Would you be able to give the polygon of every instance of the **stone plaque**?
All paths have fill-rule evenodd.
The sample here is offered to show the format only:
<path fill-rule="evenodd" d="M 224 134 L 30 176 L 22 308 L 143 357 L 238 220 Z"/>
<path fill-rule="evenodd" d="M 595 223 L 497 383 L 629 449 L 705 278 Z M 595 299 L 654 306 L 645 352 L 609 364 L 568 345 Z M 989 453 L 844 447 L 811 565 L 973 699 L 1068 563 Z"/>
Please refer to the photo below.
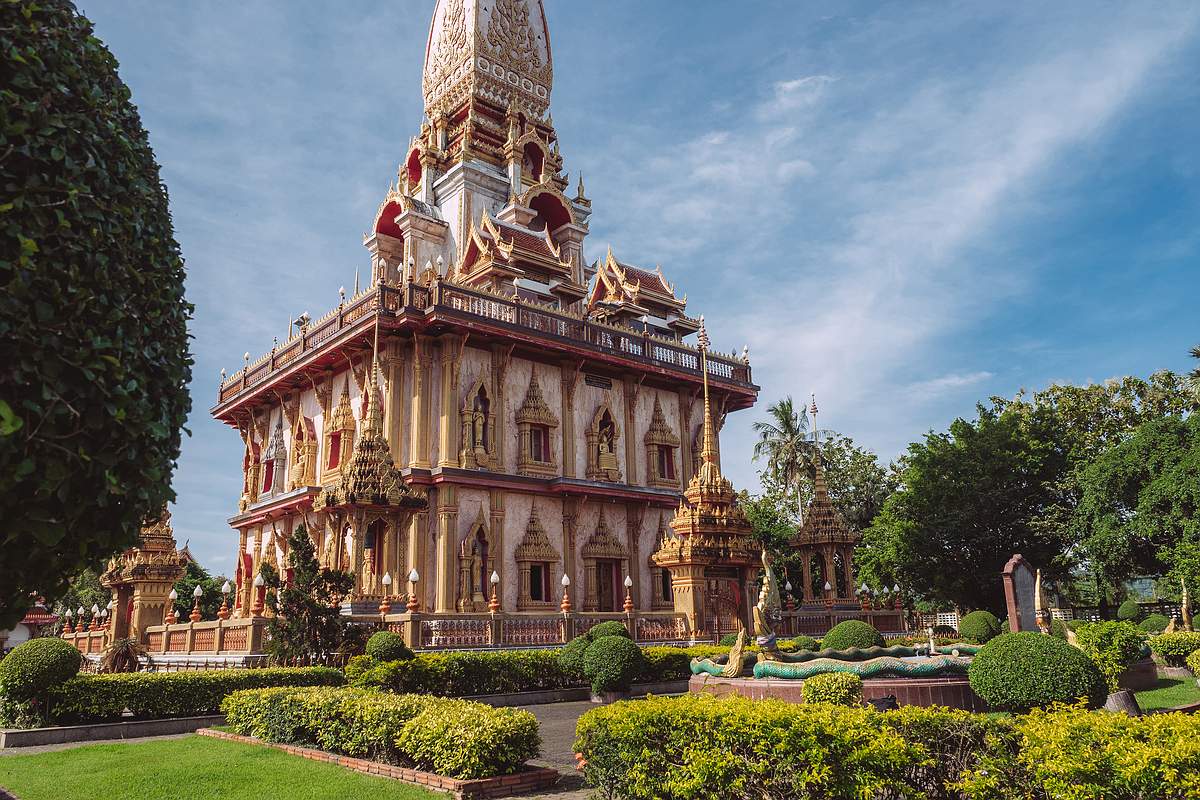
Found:
<path fill-rule="evenodd" d="M 1001 575 L 1005 592 L 1009 627 L 1012 632 L 1027 631 L 1038 632 L 1035 613 L 1035 590 L 1036 576 L 1034 568 L 1019 554 L 1015 554 L 1006 564 Z"/>

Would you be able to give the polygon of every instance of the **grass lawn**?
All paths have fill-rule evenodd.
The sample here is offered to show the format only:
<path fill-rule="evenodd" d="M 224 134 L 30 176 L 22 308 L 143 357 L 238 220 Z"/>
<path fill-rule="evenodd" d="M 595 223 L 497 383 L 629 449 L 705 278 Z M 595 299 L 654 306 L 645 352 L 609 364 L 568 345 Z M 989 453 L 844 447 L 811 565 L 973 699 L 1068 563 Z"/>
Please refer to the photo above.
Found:
<path fill-rule="evenodd" d="M 1155 688 L 1135 693 L 1138 704 L 1143 711 L 1148 711 L 1200 703 L 1200 689 L 1195 678 L 1161 678 Z"/>
<path fill-rule="evenodd" d="M 101 798 L 135 798 L 139 800 L 260 800 L 285 797 L 291 800 L 341 800 L 352 797 L 368 797 L 374 800 L 437 800 L 445 796 L 392 780 L 363 775 L 338 766 L 315 762 L 268 748 L 196 736 L 180 739 L 128 744 L 98 744 L 40 754 L 0 756 L 0 784 L 22 800 L 97 800 Z"/>

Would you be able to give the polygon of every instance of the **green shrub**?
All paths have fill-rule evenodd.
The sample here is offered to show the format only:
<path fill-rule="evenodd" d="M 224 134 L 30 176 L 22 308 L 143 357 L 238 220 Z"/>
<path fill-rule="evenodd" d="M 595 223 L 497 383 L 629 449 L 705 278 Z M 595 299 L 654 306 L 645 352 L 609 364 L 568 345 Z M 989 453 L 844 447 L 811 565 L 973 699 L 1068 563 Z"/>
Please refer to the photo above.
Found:
<path fill-rule="evenodd" d="M 17 701 L 28 700 L 70 679 L 78 673 L 83 661 L 81 653 L 71 644 L 59 638 L 37 638 L 25 642 L 13 649 L 0 663 L 0 694 Z"/>
<path fill-rule="evenodd" d="M 591 639 L 586 634 L 575 637 L 558 652 L 558 663 L 564 674 L 583 681 L 583 660 L 584 654 L 591 643 Z"/>
<path fill-rule="evenodd" d="M 966 615 L 960 620 L 959 631 L 964 640 L 978 644 L 983 644 L 989 641 L 1001 632 L 999 619 L 993 614 L 985 610 L 977 610 Z"/>
<path fill-rule="evenodd" d="M 370 656 L 364 655 L 353 656 L 348 660 L 344 669 L 344 673 L 347 683 L 353 685 L 364 675 L 380 663 Z"/>
<path fill-rule="evenodd" d="M 355 662 L 356 675 L 351 682 L 356 686 L 384 689 L 395 693 L 413 693 L 452 697 L 558 689 L 581 685 L 581 679 L 565 672 L 559 664 L 559 650 L 525 650 L 515 651 L 422 653 L 407 661 L 378 663 L 360 672 L 365 662 Z"/>
<path fill-rule="evenodd" d="M 365 650 L 366 655 L 382 662 L 405 660 L 411 659 L 414 655 L 400 634 L 385 630 L 376 632 L 368 639 Z"/>
<path fill-rule="evenodd" d="M 528 760 L 537 756 L 541 743 L 537 720 L 530 712 L 507 708 L 497 708 L 461 700 L 442 700 L 425 709 L 403 728 L 396 740 L 398 748 L 419 768 L 442 775 L 461 778 L 478 778 L 514 773 Z"/>
<path fill-rule="evenodd" d="M 1149 642 L 1152 652 L 1159 657 L 1169 666 L 1184 666 L 1187 659 L 1192 653 L 1200 649 L 1200 632 L 1177 632 L 1151 637 Z"/>
<path fill-rule="evenodd" d="M 299 668 L 237 669 L 166 673 L 132 673 L 79 676 L 49 690 L 45 695 L 51 719 L 60 724 L 104 721 L 119 718 L 123 709 L 128 708 L 136 717 L 146 719 L 217 714 L 225 697 L 241 689 L 276 687 L 338 686 L 345 681 L 339 670 L 321 667 Z"/>
<path fill-rule="evenodd" d="M 1117 619 L 1120 621 L 1126 621 L 1137 622 L 1141 617 L 1141 610 L 1139 604 L 1130 598 L 1120 604 L 1117 611 Z"/>
<path fill-rule="evenodd" d="M 949 625 L 940 624 L 933 627 L 933 633 L 935 637 L 956 637 L 960 634 L 955 628 Z"/>
<path fill-rule="evenodd" d="M 1164 615 L 1155 613 L 1147 616 L 1138 626 L 1141 631 L 1154 634 L 1160 634 L 1167 628 L 1170 623 L 1169 618 Z"/>
<path fill-rule="evenodd" d="M 857 620 L 847 620 L 833 627 L 823 638 L 821 644 L 825 649 L 842 650 L 853 648 L 868 648 L 876 646 L 884 647 L 884 638 L 877 629 L 867 623 Z"/>
<path fill-rule="evenodd" d="M 1117 690 L 1119 677 L 1127 668 L 1142 657 L 1143 647 L 1143 637 L 1141 631 L 1133 623 L 1108 621 L 1081 626 L 1076 633 L 1078 643 L 1080 648 L 1096 665 L 1105 679 L 1109 693 Z"/>
<path fill-rule="evenodd" d="M 971 663 L 968 672 L 971 688 L 995 710 L 1021 712 L 1055 703 L 1070 703 L 1084 697 L 1094 706 L 1103 705 L 1107 695 L 1105 680 L 1092 660 L 1080 650 L 1054 637 L 1031 632 L 1001 634 L 982 647 Z"/>
<path fill-rule="evenodd" d="M 860 706 L 863 702 L 863 682 L 859 676 L 853 673 L 832 672 L 814 675 L 804 680 L 802 690 L 804 703 L 827 703 L 844 706 Z"/>
<path fill-rule="evenodd" d="M 1106 800 L 1177 799 L 1196 797 L 1200 787 L 1200 718 L 1179 714 L 1156 714 L 1135 718 L 1120 714 L 1100 714 L 1078 707 L 1053 712 L 1035 711 L 1014 721 L 1016 738 L 1013 756 L 984 759 L 979 769 L 969 771 L 964 780 L 965 795 L 972 800 L 999 800 L 1012 797 L 1072 800 L 1079 798 L 1102 798 Z"/>
<path fill-rule="evenodd" d="M 1059 639 L 1066 642 L 1068 639 L 1067 633 L 1068 629 L 1064 621 L 1056 618 L 1051 618 L 1051 636 Z"/>
<path fill-rule="evenodd" d="M 698 645 L 686 648 L 659 646 L 642 648 L 646 665 L 637 682 L 654 683 L 689 679 L 691 675 L 690 666 L 691 660 L 695 658 L 713 658 L 729 653 L 726 649 L 718 645 Z"/>
<path fill-rule="evenodd" d="M 628 691 L 633 683 L 646 669 L 646 661 L 640 648 L 629 639 L 618 636 L 608 636 L 593 641 L 584 653 L 584 674 L 595 694 Z"/>
<path fill-rule="evenodd" d="M 733 633 L 728 633 L 719 638 L 718 644 L 723 647 L 730 648 L 735 644 L 739 634 Z"/>
<path fill-rule="evenodd" d="M 739 798 L 851 798 L 883 796 L 890 790 L 911 797 L 912 770 L 927 760 L 921 749 L 907 744 L 897 733 L 882 728 L 878 720 L 886 715 L 858 708 L 845 708 L 825 704 L 799 705 L 773 700 L 754 701 L 735 697 L 718 699 L 710 695 L 690 694 L 675 698 L 653 697 L 644 700 L 607 705 L 587 712 L 578 722 L 575 749 L 585 758 L 584 778 L 604 796 L 636 800 L 682 799 L 701 800 L 717 795 Z"/>
<path fill-rule="evenodd" d="M 1185 663 L 1188 669 L 1190 669 L 1194 675 L 1200 676 L 1200 650 L 1195 650 L 1186 659 Z"/>
<path fill-rule="evenodd" d="M 411 695 L 395 695 L 360 689 L 309 689 L 278 688 L 235 692 L 221 705 L 230 726 L 238 733 L 270 741 L 310 746 L 335 753 L 412 766 L 454 778 L 470 779 L 510 774 L 539 753 L 540 741 L 536 719 L 528 712 L 506 708 L 494 708 L 475 702 Z"/>
<path fill-rule="evenodd" d="M 624 623 L 614 620 L 610 620 L 599 623 L 588 630 L 586 634 L 591 641 L 595 641 L 601 638 L 613 636 L 620 636 L 628 639 L 632 639 L 627 627 Z"/>
<path fill-rule="evenodd" d="M 1082 625 L 1089 624 L 1086 620 L 1077 619 L 1073 619 L 1065 622 L 1066 627 L 1073 632 L 1077 632 Z"/>
<path fill-rule="evenodd" d="M 801 635 L 795 637 L 790 640 L 793 646 L 795 651 L 815 651 L 820 647 L 820 643 L 814 638 L 807 636 Z"/>

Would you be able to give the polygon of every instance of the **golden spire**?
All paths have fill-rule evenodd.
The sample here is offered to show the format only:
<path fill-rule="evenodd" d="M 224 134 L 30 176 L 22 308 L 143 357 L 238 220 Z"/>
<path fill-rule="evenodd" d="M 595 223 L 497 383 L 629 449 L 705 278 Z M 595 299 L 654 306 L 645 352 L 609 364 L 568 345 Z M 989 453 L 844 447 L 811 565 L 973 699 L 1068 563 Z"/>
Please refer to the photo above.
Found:
<path fill-rule="evenodd" d="M 374 437 L 382 434 L 382 398 L 379 388 L 380 376 L 378 352 L 379 327 L 377 322 L 375 333 L 372 357 L 372 365 L 367 402 L 367 412 L 364 424 L 363 437 Z"/>
<path fill-rule="evenodd" d="M 716 440 L 715 426 L 712 417 L 707 365 L 707 350 L 710 343 L 703 316 L 701 316 L 698 343 L 700 349 L 704 402 L 703 435 L 702 442 L 700 476 L 704 482 L 718 482 L 721 478 Z"/>

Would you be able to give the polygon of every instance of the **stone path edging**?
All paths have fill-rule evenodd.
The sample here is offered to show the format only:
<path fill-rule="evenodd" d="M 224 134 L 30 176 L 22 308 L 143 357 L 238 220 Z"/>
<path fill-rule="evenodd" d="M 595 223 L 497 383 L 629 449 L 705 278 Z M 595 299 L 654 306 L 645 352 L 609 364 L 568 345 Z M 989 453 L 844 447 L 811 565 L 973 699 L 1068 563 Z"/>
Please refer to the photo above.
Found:
<path fill-rule="evenodd" d="M 480 779 L 457 779 L 413 769 L 362 759 L 338 755 L 315 749 L 269 742 L 209 728 L 197 730 L 198 735 L 247 744 L 268 747 L 312 760 L 338 765 L 365 774 L 395 779 L 408 783 L 447 791 L 460 800 L 503 797 L 552 788 L 562 777 L 558 770 L 546 767 L 528 767 L 522 771 L 511 775 Z"/>
<path fill-rule="evenodd" d="M 190 733 L 201 728 L 224 724 L 224 715 L 206 715 L 200 716 L 182 717 L 122 722 L 106 722 L 81 725 L 26 729 L 0 729 L 0 749 L 40 746 L 76 742 L 104 740 L 115 740 Z"/>

